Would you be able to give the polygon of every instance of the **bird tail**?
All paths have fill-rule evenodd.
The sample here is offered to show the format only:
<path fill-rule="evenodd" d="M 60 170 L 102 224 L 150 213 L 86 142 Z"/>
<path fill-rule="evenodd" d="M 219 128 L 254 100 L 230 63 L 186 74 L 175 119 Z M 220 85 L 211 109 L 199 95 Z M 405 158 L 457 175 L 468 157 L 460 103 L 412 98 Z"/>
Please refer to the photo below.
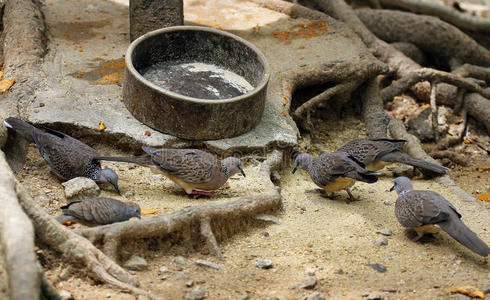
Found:
<path fill-rule="evenodd" d="M 488 256 L 490 253 L 490 248 L 472 231 L 458 218 L 455 216 L 451 216 L 451 218 L 446 221 L 436 224 L 438 225 L 453 238 L 466 247 L 476 253 L 484 257 Z"/>
<path fill-rule="evenodd" d="M 424 169 L 429 170 L 438 174 L 445 174 L 449 169 L 445 167 L 438 164 L 429 162 L 424 160 L 414 158 L 403 152 L 399 151 L 393 151 L 382 156 L 381 160 L 389 162 L 396 162 L 410 165 L 416 167 Z"/>
<path fill-rule="evenodd" d="M 12 117 L 8 118 L 4 120 L 4 125 L 8 128 L 12 129 L 13 130 L 18 134 L 27 140 L 31 143 L 34 143 L 34 140 L 32 136 L 33 132 L 38 131 L 40 130 L 38 129 L 32 125 L 20 119 Z"/>
<path fill-rule="evenodd" d="M 378 181 L 377 175 L 378 176 L 382 175 L 382 174 L 378 172 L 374 172 L 366 170 L 365 172 L 359 173 L 359 177 L 355 179 L 368 183 L 374 183 Z"/>
<path fill-rule="evenodd" d="M 93 159 L 98 160 L 102 160 L 109 161 L 122 162 L 133 163 L 143 165 L 153 165 L 152 161 L 151 156 L 147 155 L 146 156 L 126 157 L 122 157 L 102 156 L 98 156 Z"/>

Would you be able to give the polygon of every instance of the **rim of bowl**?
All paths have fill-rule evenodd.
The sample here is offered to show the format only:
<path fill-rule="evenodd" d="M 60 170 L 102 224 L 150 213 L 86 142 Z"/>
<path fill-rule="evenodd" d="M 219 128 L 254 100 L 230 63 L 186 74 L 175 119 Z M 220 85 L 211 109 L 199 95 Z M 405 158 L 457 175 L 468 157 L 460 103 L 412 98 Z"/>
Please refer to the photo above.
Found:
<path fill-rule="evenodd" d="M 254 45 L 250 42 L 238 36 L 222 30 L 201 26 L 196 26 L 185 25 L 181 26 L 172 26 L 151 31 L 139 37 L 130 44 L 126 52 L 125 61 L 126 67 L 137 79 L 153 89 L 159 92 L 181 100 L 202 104 L 223 104 L 242 100 L 260 92 L 268 82 L 270 78 L 270 66 L 264 54 Z M 203 31 L 226 36 L 235 40 L 243 44 L 247 47 L 252 49 L 257 55 L 259 61 L 262 65 L 264 69 L 262 79 L 254 89 L 246 93 L 239 96 L 226 99 L 205 99 L 186 96 L 161 87 L 144 78 L 135 68 L 132 62 L 131 55 L 135 48 L 144 40 L 150 37 L 169 32 L 174 32 L 176 31 Z"/>

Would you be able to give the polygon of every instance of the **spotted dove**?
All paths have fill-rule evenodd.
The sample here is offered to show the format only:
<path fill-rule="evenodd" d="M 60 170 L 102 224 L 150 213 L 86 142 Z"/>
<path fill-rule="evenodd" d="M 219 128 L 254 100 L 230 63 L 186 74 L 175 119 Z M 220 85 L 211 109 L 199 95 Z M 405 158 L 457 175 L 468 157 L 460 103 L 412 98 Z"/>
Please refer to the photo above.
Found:
<path fill-rule="evenodd" d="M 411 241 L 417 241 L 424 236 L 425 233 L 435 233 L 442 229 L 452 237 L 467 248 L 480 255 L 486 257 L 490 252 L 490 248 L 472 231 L 461 221 L 461 215 L 451 203 L 439 194 L 435 192 L 426 190 L 414 190 L 409 178 L 405 177 L 399 177 L 395 179 L 394 186 L 389 190 L 398 192 L 398 198 L 395 205 L 395 215 L 402 226 L 408 228 L 412 228 L 417 232 L 417 236 Z"/>
<path fill-rule="evenodd" d="M 95 159 L 134 163 L 155 168 L 184 189 L 187 194 L 200 195 L 211 195 L 213 191 L 219 189 L 230 177 L 239 172 L 245 177 L 240 158 L 228 157 L 220 161 L 214 156 L 207 152 L 195 149 L 157 149 L 143 146 L 142 149 L 148 154 L 144 156 L 134 157 L 98 157 Z"/>
<path fill-rule="evenodd" d="M 78 140 L 71 137 L 61 132 L 50 129 L 41 130 L 24 121 L 17 118 L 10 117 L 4 120 L 6 127 L 11 129 L 30 142 L 35 144 L 41 155 L 51 168 L 56 175 L 64 180 L 68 180 L 77 177 L 86 177 L 91 179 L 98 183 L 107 182 L 111 184 L 118 193 L 118 176 L 112 169 L 108 168 L 102 169 L 99 161 L 94 159 L 98 154 L 96 150 Z"/>
<path fill-rule="evenodd" d="M 80 223 L 87 226 L 104 225 L 128 220 L 133 217 L 141 219 L 141 210 L 138 204 L 131 202 L 126 203 L 115 199 L 100 197 L 95 198 L 91 198 L 81 201 L 76 201 L 62 207 L 63 214 L 56 218 L 60 223 L 65 224 L 68 222 Z"/>
<path fill-rule="evenodd" d="M 449 169 L 438 164 L 429 162 L 419 159 L 414 158 L 398 149 L 405 144 L 407 140 L 401 140 L 381 138 L 365 138 L 351 141 L 339 148 L 338 151 L 344 152 L 352 156 L 357 160 L 365 165 L 367 170 L 376 171 L 381 169 L 385 166 L 394 162 L 406 164 L 431 171 L 438 174 L 444 174 Z"/>
<path fill-rule="evenodd" d="M 299 168 L 307 171 L 314 183 L 325 190 L 328 197 L 332 193 L 339 190 L 345 189 L 351 199 L 346 202 L 354 201 L 355 199 L 350 190 L 350 187 L 353 186 L 356 180 L 368 183 L 373 183 L 377 181 L 376 175 L 380 175 L 380 173 L 374 172 L 367 170 L 353 158 L 342 152 L 323 153 L 319 157 L 314 157 L 309 154 L 301 154 L 296 157 L 293 173 Z"/>

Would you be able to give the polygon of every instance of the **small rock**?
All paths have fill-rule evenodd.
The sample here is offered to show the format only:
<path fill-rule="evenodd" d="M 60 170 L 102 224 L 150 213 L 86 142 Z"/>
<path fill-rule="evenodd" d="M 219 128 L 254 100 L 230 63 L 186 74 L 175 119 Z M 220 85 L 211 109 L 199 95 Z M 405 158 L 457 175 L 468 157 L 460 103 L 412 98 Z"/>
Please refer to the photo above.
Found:
<path fill-rule="evenodd" d="M 389 229 L 386 228 L 379 230 L 376 232 L 386 236 L 390 236 L 392 235 L 392 231 Z"/>
<path fill-rule="evenodd" d="M 49 205 L 49 199 L 45 194 L 41 194 L 35 197 L 34 196 L 34 201 L 40 205 L 44 207 L 47 207 L 45 206 Z"/>
<path fill-rule="evenodd" d="M 185 285 L 188 287 L 192 287 L 194 285 L 194 281 L 192 280 L 188 280 L 190 281 L 186 281 Z"/>
<path fill-rule="evenodd" d="M 106 294 L 106 298 L 111 298 L 111 294 Z"/>
<path fill-rule="evenodd" d="M 280 225 L 280 222 L 278 218 L 274 216 L 265 214 L 260 214 L 255 216 L 255 219 L 264 221 L 268 221 L 274 223 L 278 225 Z"/>
<path fill-rule="evenodd" d="M 269 259 L 258 259 L 256 262 L 256 266 L 259 268 L 264 269 L 268 269 L 272 267 L 272 261 Z"/>
<path fill-rule="evenodd" d="M 430 141 L 434 139 L 434 132 L 431 119 L 431 107 L 425 109 L 419 114 L 415 117 L 409 120 L 408 121 L 409 133 L 411 133 L 420 139 L 421 143 L 422 142 Z"/>
<path fill-rule="evenodd" d="M 252 299 L 250 295 L 246 294 L 244 295 L 238 296 L 237 300 L 248 300 Z"/>
<path fill-rule="evenodd" d="M 66 198 L 70 201 L 81 200 L 85 198 L 98 196 L 100 193 L 100 189 L 96 183 L 92 180 L 88 178 L 82 177 L 77 177 L 62 183 L 63 187 L 64 186 Z"/>
<path fill-rule="evenodd" d="M 168 267 L 164 266 L 163 266 L 158 269 L 160 270 L 158 270 L 161 274 L 166 273 L 169 271 Z"/>
<path fill-rule="evenodd" d="M 305 289 L 312 289 L 316 286 L 317 282 L 317 278 L 314 276 L 310 276 L 300 280 L 302 281 L 298 284 L 298 288 Z"/>
<path fill-rule="evenodd" d="M 306 300 L 324 300 L 326 299 L 324 295 L 322 293 L 318 292 L 312 292 L 314 293 L 310 294 L 303 299 Z"/>
<path fill-rule="evenodd" d="M 72 294 L 68 291 L 63 289 L 64 290 L 62 290 L 58 293 L 61 299 L 64 300 L 74 300 L 74 298 Z"/>
<path fill-rule="evenodd" d="M 190 292 L 186 294 L 185 299 L 186 300 L 201 300 L 206 298 L 209 296 L 209 292 L 206 287 L 202 286 L 199 285 Z"/>
<path fill-rule="evenodd" d="M 313 268 L 307 268 L 306 270 L 306 274 L 310 276 L 314 276 L 316 272 L 317 271 Z"/>
<path fill-rule="evenodd" d="M 388 245 L 388 241 L 386 237 L 382 236 L 377 238 L 376 237 L 375 244 L 377 246 L 379 246 Z"/>
<path fill-rule="evenodd" d="M 371 292 L 373 293 L 369 293 L 367 297 L 368 300 L 382 300 L 384 299 L 384 295 L 382 293 L 376 292 Z"/>
<path fill-rule="evenodd" d="M 387 268 L 384 266 L 378 263 L 374 263 L 376 264 L 368 264 L 368 266 L 370 266 L 375 270 L 381 273 L 383 273 L 387 271 Z"/>
<path fill-rule="evenodd" d="M 124 263 L 124 267 L 130 270 L 134 270 L 134 271 L 146 269 L 148 265 L 147 261 L 143 258 L 139 256 L 135 255 L 134 254 L 131 258 Z"/>
<path fill-rule="evenodd" d="M 214 269 L 219 270 L 220 268 L 221 267 L 217 264 L 209 261 L 199 259 L 195 261 L 195 264 L 199 266 L 209 267 Z"/>
<path fill-rule="evenodd" d="M 174 258 L 173 261 L 175 263 L 183 266 L 187 264 L 187 260 L 183 257 L 182 256 L 178 256 Z"/>

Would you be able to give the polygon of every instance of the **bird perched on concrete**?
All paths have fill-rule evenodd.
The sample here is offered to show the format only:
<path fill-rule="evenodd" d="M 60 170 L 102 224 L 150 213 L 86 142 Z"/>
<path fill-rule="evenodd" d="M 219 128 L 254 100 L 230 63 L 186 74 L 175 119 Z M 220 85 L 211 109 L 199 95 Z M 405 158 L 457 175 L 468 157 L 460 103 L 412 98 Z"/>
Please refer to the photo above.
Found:
<path fill-rule="evenodd" d="M 11 129 L 30 142 L 35 144 L 44 160 L 46 161 L 56 175 L 64 180 L 68 180 L 77 177 L 86 177 L 91 179 L 98 183 L 106 182 L 111 184 L 119 194 L 118 181 L 118 176 L 112 169 L 108 168 L 102 169 L 99 161 L 94 159 L 98 154 L 96 150 L 78 140 L 71 137 L 61 132 L 50 129 L 41 130 L 24 121 L 17 118 L 10 117 L 4 120 L 6 127 Z"/>
<path fill-rule="evenodd" d="M 382 138 L 366 138 L 362 139 L 357 139 L 347 143 L 336 151 L 344 152 L 354 157 L 358 161 L 364 164 L 368 170 L 375 171 L 381 169 L 385 166 L 394 162 L 406 164 L 416 167 L 429 170 L 438 174 L 444 174 L 449 169 L 440 165 L 411 157 L 411 156 L 399 150 L 399 148 L 405 144 L 407 140 L 401 140 Z"/>
<path fill-rule="evenodd" d="M 352 157 L 342 152 L 323 153 L 319 157 L 314 157 L 309 154 L 301 154 L 296 157 L 293 172 L 294 174 L 298 168 L 306 170 L 315 184 L 324 189 L 329 197 L 335 191 L 345 189 L 351 199 L 346 202 L 354 201 L 355 199 L 349 188 L 354 185 L 355 181 L 357 180 L 369 183 L 373 183 L 377 181 L 376 175 L 380 175 L 380 173 L 374 172 L 367 170 Z"/>
<path fill-rule="evenodd" d="M 88 226 L 104 225 L 128 220 L 133 217 L 141 219 L 141 210 L 138 204 L 131 202 L 126 203 L 115 199 L 100 197 L 95 198 L 91 198 L 81 201 L 76 201 L 62 207 L 63 214 L 56 218 L 61 224 L 69 224 L 72 222 L 79 223 Z"/>
<path fill-rule="evenodd" d="M 195 149 L 157 149 L 143 146 L 142 149 L 149 155 L 137 157 L 96 157 L 96 159 L 134 163 L 156 168 L 160 172 L 185 190 L 186 194 L 210 196 L 214 190 L 219 189 L 230 177 L 239 172 L 245 177 L 241 161 L 240 159 L 233 157 L 228 157 L 220 161 L 214 156 L 207 152 Z"/>
<path fill-rule="evenodd" d="M 411 241 L 417 241 L 424 236 L 425 233 L 435 233 L 442 229 L 452 237 L 467 248 L 480 255 L 486 257 L 490 252 L 490 248 L 472 231 L 460 220 L 461 216 L 453 205 L 438 193 L 432 191 L 422 190 L 414 190 L 409 178 L 405 177 L 399 177 L 395 179 L 394 186 L 389 190 L 398 192 L 398 198 L 395 205 L 395 214 L 401 225 L 407 228 L 412 228 L 417 232 L 417 236 Z"/>

